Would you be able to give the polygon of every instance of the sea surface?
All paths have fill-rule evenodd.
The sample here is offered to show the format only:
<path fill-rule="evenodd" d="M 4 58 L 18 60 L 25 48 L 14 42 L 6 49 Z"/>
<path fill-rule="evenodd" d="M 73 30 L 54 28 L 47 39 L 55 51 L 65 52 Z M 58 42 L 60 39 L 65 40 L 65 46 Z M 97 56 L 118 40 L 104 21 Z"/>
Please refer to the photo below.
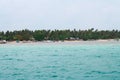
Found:
<path fill-rule="evenodd" d="M 109 44 L 63 44 L 52 44 L 46 43 L 44 44 L 33 44 L 12 45 L 10 44 L 0 45 L 0 80 L 120 80 L 120 44 L 113 44 L 115 43 Z"/>

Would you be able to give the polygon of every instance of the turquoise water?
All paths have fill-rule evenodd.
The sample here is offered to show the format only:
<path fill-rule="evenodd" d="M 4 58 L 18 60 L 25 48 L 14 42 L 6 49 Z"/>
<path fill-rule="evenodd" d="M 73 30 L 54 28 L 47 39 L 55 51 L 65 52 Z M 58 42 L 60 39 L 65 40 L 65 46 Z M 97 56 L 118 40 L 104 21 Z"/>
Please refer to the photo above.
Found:
<path fill-rule="evenodd" d="M 81 45 L 63 45 L 47 44 L 45 44 L 40 45 L 0 45 L 0 80 L 120 80 L 120 45 L 118 44 L 104 44 L 106 45 L 101 44 L 87 45 L 89 44 Z"/>

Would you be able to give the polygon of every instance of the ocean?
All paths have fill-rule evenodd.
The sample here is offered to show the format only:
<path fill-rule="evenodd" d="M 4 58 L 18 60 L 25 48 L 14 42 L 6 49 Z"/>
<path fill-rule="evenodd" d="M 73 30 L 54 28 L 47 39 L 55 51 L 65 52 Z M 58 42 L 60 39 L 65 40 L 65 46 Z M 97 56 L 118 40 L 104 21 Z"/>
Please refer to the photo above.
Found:
<path fill-rule="evenodd" d="M 120 44 L 113 44 L 115 43 L 109 44 L 74 44 L 54 44 L 44 43 L 42 44 L 33 44 L 12 45 L 10 44 L 0 45 L 0 80 L 120 80 Z"/>

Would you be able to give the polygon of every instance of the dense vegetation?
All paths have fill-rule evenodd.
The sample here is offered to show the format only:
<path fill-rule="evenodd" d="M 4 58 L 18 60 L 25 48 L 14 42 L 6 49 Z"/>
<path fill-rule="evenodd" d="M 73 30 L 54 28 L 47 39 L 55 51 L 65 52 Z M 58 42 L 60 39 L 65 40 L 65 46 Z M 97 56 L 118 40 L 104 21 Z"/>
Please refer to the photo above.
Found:
<path fill-rule="evenodd" d="M 119 39 L 120 37 L 120 31 L 116 30 L 96 30 L 98 29 L 94 30 L 92 27 L 92 29 L 84 30 L 75 30 L 77 29 L 71 30 L 37 30 L 33 31 L 25 29 L 26 30 L 12 31 L 0 32 L 0 40 L 6 40 L 8 41 L 19 40 L 23 41 L 21 40 L 34 40 L 38 41 L 47 40 L 51 40 L 55 41 L 62 40 L 62 41 L 67 40 L 78 40 L 80 39 L 85 40 L 89 40 L 104 39 Z"/>

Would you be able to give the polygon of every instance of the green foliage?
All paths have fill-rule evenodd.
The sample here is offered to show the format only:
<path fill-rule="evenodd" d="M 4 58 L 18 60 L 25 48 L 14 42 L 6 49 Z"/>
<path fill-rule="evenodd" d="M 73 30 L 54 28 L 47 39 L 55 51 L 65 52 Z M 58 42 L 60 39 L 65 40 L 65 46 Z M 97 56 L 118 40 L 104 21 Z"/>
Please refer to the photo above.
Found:
<path fill-rule="evenodd" d="M 38 30 L 34 32 L 33 36 L 35 39 L 36 40 L 41 41 L 45 39 L 45 32 L 40 30 Z"/>
<path fill-rule="evenodd" d="M 92 29 L 84 30 L 75 30 L 77 29 L 71 30 L 38 30 L 32 31 L 25 29 L 26 30 L 12 31 L 0 32 L 0 40 L 4 40 L 4 39 L 9 41 L 16 40 L 31 40 L 35 39 L 36 41 L 49 40 L 57 41 L 60 40 L 64 41 L 65 40 L 81 40 L 79 39 L 85 40 L 89 40 L 104 39 L 119 39 L 120 37 L 120 31 L 116 30 L 102 30 L 100 31 L 96 29 L 95 31 L 94 28 L 90 28 Z"/>
<path fill-rule="evenodd" d="M 14 40 L 23 40 L 23 37 L 20 35 L 15 35 L 14 38 Z"/>

